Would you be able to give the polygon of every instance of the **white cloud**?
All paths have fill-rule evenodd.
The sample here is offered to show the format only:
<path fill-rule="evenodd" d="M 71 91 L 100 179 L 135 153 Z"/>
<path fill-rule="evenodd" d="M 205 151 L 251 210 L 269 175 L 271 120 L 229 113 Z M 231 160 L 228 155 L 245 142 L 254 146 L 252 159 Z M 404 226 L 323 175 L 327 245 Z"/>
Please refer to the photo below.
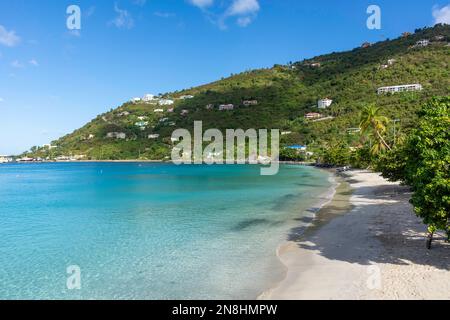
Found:
<path fill-rule="evenodd" d="M 252 23 L 260 9 L 260 6 L 258 0 L 234 0 L 230 7 L 227 10 L 224 16 L 223 21 L 228 17 L 232 16 L 236 16 L 237 18 L 236 22 L 239 27 L 245 27 Z"/>
<path fill-rule="evenodd" d="M 118 6 L 116 2 L 114 6 L 114 11 L 118 14 L 115 19 L 110 22 L 110 23 L 118 28 L 123 29 L 130 29 L 134 27 L 134 20 L 131 15 L 127 10 L 121 9 Z"/>
<path fill-rule="evenodd" d="M 214 0 L 189 0 L 189 2 L 193 5 L 198 7 L 202 9 L 205 8 L 210 7 L 214 2 Z"/>
<path fill-rule="evenodd" d="M 438 5 L 433 7 L 433 12 L 432 12 L 434 19 L 434 23 L 437 24 L 441 23 L 444 24 L 450 24 L 450 4 L 439 9 Z"/>
<path fill-rule="evenodd" d="M 20 61 L 16 60 L 15 60 L 11 62 L 11 66 L 14 68 L 24 68 L 24 66 Z"/>
<path fill-rule="evenodd" d="M 187 0 L 192 4 L 200 8 L 206 16 L 208 20 L 223 30 L 227 29 L 226 21 L 232 17 L 236 19 L 236 24 L 241 27 L 245 27 L 252 23 L 260 10 L 259 0 L 233 0 L 221 1 L 218 6 L 214 6 L 218 8 L 207 9 L 207 7 L 213 6 L 215 0 Z M 223 6 L 226 2 L 227 6 Z"/>
<path fill-rule="evenodd" d="M 4 102 L 4 100 L 1 96 L 0 98 L 0 103 L 3 102 Z"/>
<path fill-rule="evenodd" d="M 257 0 L 234 0 L 231 6 L 228 10 L 228 14 L 232 16 L 237 15 L 244 15 L 253 14 L 257 13 L 260 9 L 260 6 Z"/>
<path fill-rule="evenodd" d="M 36 59 L 35 60 L 34 58 L 30 60 L 29 63 L 30 64 L 33 66 L 38 67 L 39 65 L 39 64 Z"/>
<path fill-rule="evenodd" d="M 6 28 L 1 25 L 0 26 L 0 44 L 2 44 L 9 47 L 13 47 L 17 45 L 20 41 L 20 37 L 16 35 L 15 31 L 11 30 L 12 31 L 7 31 Z"/>
<path fill-rule="evenodd" d="M 242 27 L 246 27 L 247 26 L 252 22 L 252 18 L 250 17 L 242 17 L 237 19 L 237 24 Z"/>

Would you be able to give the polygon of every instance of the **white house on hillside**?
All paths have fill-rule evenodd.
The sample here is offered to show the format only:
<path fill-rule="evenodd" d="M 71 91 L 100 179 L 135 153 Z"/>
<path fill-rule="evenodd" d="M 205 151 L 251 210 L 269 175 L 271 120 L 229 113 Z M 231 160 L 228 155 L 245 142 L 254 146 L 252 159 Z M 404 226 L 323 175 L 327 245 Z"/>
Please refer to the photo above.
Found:
<path fill-rule="evenodd" d="M 145 94 L 143 98 L 142 97 L 142 101 L 147 102 L 149 102 L 155 100 L 155 96 L 152 94 Z"/>
<path fill-rule="evenodd" d="M 174 101 L 169 99 L 160 99 L 159 102 L 160 105 L 173 105 L 174 103 Z"/>
<path fill-rule="evenodd" d="M 429 45 L 430 41 L 427 39 L 422 39 L 424 40 L 420 40 L 416 42 L 416 46 L 419 47 L 425 47 Z"/>
<path fill-rule="evenodd" d="M 409 91 L 421 91 L 423 88 L 421 84 L 409 84 L 407 85 L 390 86 L 384 87 L 379 87 L 377 91 L 380 96 L 380 94 L 389 93 L 395 93 Z"/>
<path fill-rule="evenodd" d="M 219 110 L 221 111 L 228 110 L 234 110 L 234 105 L 232 104 L 223 104 L 219 106 Z"/>
<path fill-rule="evenodd" d="M 330 107 L 333 102 L 334 101 L 328 98 L 326 98 L 324 99 L 318 100 L 318 108 L 321 109 L 325 109 L 329 107 Z"/>

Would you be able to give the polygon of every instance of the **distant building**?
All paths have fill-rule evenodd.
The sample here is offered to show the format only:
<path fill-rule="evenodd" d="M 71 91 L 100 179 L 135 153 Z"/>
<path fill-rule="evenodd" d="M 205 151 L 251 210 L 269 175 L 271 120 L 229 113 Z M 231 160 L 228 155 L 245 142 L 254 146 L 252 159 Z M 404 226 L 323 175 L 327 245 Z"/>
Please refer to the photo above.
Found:
<path fill-rule="evenodd" d="M 219 109 L 220 111 L 229 110 L 234 110 L 234 105 L 232 104 L 221 104 L 223 105 L 219 105 Z"/>
<path fill-rule="evenodd" d="M 161 136 L 158 134 L 150 134 L 149 136 L 148 134 L 148 139 L 157 139 Z"/>
<path fill-rule="evenodd" d="M 404 85 L 392 86 L 382 87 L 378 88 L 377 92 L 380 96 L 380 94 L 391 93 L 405 92 L 408 91 L 421 91 L 423 88 L 421 84 L 407 84 L 409 85 Z"/>
<path fill-rule="evenodd" d="M 165 117 L 167 118 L 162 118 L 158 121 L 161 123 L 165 122 L 169 120 L 169 118 Z"/>
<path fill-rule="evenodd" d="M 164 109 L 155 109 L 154 112 L 157 113 L 163 113 L 164 111 Z"/>
<path fill-rule="evenodd" d="M 243 105 L 245 106 L 249 106 L 258 105 L 258 101 L 256 100 L 245 100 L 244 102 L 243 100 Z"/>
<path fill-rule="evenodd" d="M 185 110 L 182 110 L 180 114 L 183 116 L 185 116 L 189 114 L 189 110 L 183 109 Z"/>
<path fill-rule="evenodd" d="M 434 40 L 437 41 L 441 41 L 445 39 L 446 38 L 442 35 L 438 35 L 434 37 Z"/>
<path fill-rule="evenodd" d="M 4 155 L 0 155 L 0 163 L 5 163 L 12 162 L 13 160 L 13 158 L 9 156 Z"/>
<path fill-rule="evenodd" d="M 415 46 L 418 47 L 425 47 L 429 45 L 430 43 L 431 42 L 427 39 L 425 39 L 417 41 Z"/>
<path fill-rule="evenodd" d="M 310 113 L 305 114 L 304 118 L 305 117 L 307 119 L 315 119 L 320 118 L 323 116 L 319 113 L 312 112 Z"/>
<path fill-rule="evenodd" d="M 173 113 L 174 112 L 174 108 L 170 108 L 166 111 L 169 113 Z"/>
<path fill-rule="evenodd" d="M 159 105 L 173 105 L 174 103 L 174 101 L 169 99 L 161 99 L 158 101 Z"/>
<path fill-rule="evenodd" d="M 284 135 L 289 135 L 293 133 L 290 131 L 284 131 L 282 132 L 281 133 L 282 137 Z"/>
<path fill-rule="evenodd" d="M 137 97 L 136 98 L 132 98 L 131 101 L 131 102 L 136 103 L 140 102 L 142 99 Z"/>
<path fill-rule="evenodd" d="M 135 126 L 142 128 L 145 128 L 148 124 L 148 122 L 146 121 L 139 121 L 141 122 L 137 122 L 136 121 Z"/>
<path fill-rule="evenodd" d="M 107 133 L 106 137 L 109 138 L 122 139 L 126 139 L 126 134 L 122 132 L 111 132 Z"/>
<path fill-rule="evenodd" d="M 206 107 L 207 110 L 211 110 L 214 109 L 214 105 L 212 104 L 208 104 Z"/>
<path fill-rule="evenodd" d="M 333 102 L 334 101 L 328 98 L 326 98 L 324 99 L 318 100 L 318 108 L 321 109 L 325 109 L 329 107 L 330 107 Z"/>
<path fill-rule="evenodd" d="M 321 67 L 321 63 L 320 63 L 316 62 L 318 63 L 311 63 L 310 66 L 314 68 L 317 68 Z"/>
<path fill-rule="evenodd" d="M 122 116 L 126 116 L 130 115 L 130 112 L 126 111 L 119 113 L 118 115 L 122 117 Z"/>
<path fill-rule="evenodd" d="M 49 150 L 57 148 L 57 146 L 54 146 L 50 144 L 44 144 L 42 147 L 42 148 L 49 149 Z"/>
<path fill-rule="evenodd" d="M 95 135 L 93 134 L 89 134 L 88 136 L 88 140 L 91 140 L 95 138 Z"/>
<path fill-rule="evenodd" d="M 184 100 L 187 99 L 191 99 L 195 97 L 192 95 L 184 95 L 180 97 L 180 99 Z"/>
<path fill-rule="evenodd" d="M 146 94 L 142 99 L 142 101 L 146 102 L 150 102 L 155 100 L 155 96 L 152 94 Z"/>
<path fill-rule="evenodd" d="M 389 59 L 387 60 L 388 64 L 389 65 L 393 65 L 396 61 L 396 59 Z"/>
<path fill-rule="evenodd" d="M 142 121 L 147 119 L 147 117 L 145 116 L 140 116 L 139 115 L 138 120 Z"/>
<path fill-rule="evenodd" d="M 371 46 L 371 43 L 367 42 L 365 42 L 360 46 L 363 48 L 367 48 Z"/>
<path fill-rule="evenodd" d="M 299 152 L 303 151 L 304 153 L 307 149 L 307 147 L 302 145 L 291 145 L 286 147 L 288 149 L 295 150 Z"/>

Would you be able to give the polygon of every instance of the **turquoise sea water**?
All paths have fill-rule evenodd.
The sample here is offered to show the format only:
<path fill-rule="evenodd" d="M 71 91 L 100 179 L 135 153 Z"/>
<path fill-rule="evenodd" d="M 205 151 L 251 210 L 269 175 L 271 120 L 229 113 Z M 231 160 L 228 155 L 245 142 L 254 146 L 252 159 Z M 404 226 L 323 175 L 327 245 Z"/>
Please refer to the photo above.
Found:
<path fill-rule="evenodd" d="M 300 225 L 306 210 L 318 203 L 331 184 L 327 173 L 308 167 L 284 165 L 277 176 L 260 176 L 258 166 L 177 166 L 169 164 L 129 163 L 55 163 L 51 164 L 0 164 L 0 299 L 252 299 L 283 277 L 283 268 L 276 257 L 277 246 L 286 238 L 291 228 Z M 66 268 L 72 265 L 80 266 L 81 273 L 81 290 L 68 290 Z"/>

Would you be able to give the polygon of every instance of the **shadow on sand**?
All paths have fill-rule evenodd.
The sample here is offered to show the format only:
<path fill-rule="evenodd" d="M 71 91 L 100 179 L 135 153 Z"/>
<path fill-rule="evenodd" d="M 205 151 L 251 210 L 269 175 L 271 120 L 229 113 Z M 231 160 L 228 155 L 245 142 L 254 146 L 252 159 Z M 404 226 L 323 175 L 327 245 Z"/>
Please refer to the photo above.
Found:
<path fill-rule="evenodd" d="M 298 220 L 311 223 L 311 227 L 306 230 L 300 227 L 292 229 L 287 239 L 296 243 L 300 248 L 317 251 L 327 259 L 338 260 L 365 265 L 376 263 L 386 263 L 404 265 L 412 263 L 421 265 L 430 266 L 443 270 L 450 270 L 450 244 L 445 242 L 444 234 L 438 234 L 435 239 L 432 250 L 427 250 L 425 246 L 426 228 L 414 214 L 411 207 L 407 204 L 411 194 L 408 188 L 389 184 L 372 187 L 360 187 L 352 191 L 349 184 L 359 182 L 353 179 L 344 182 L 338 187 L 334 200 L 322 209 L 312 221 L 304 218 Z M 351 194 L 353 195 L 351 206 L 349 199 Z"/>

